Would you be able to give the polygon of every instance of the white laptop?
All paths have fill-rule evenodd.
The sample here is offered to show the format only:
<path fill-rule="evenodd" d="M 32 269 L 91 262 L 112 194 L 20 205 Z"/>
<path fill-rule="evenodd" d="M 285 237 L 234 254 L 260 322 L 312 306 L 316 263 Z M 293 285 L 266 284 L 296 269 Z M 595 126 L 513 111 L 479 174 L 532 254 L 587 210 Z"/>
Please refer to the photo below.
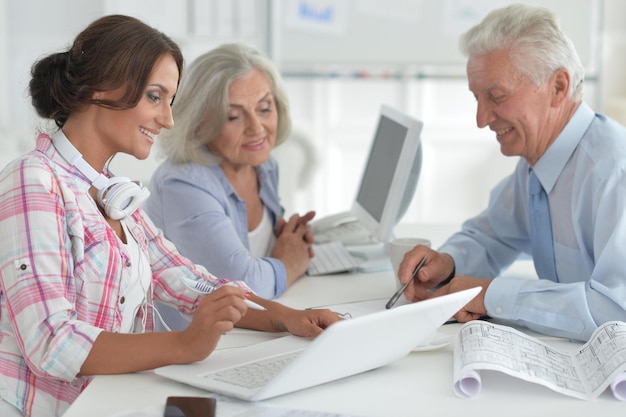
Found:
<path fill-rule="evenodd" d="M 252 401 L 270 398 L 343 378 L 383 366 L 406 356 L 412 349 L 428 340 L 444 322 L 451 318 L 456 312 L 480 292 L 478 287 L 456 293 L 380 311 L 335 323 L 314 339 L 302 338 L 291 335 L 239 349 L 215 352 L 203 361 L 185 365 L 172 365 L 154 369 L 156 374 L 216 393 Z M 267 363 L 272 363 L 273 372 L 267 372 Z"/>

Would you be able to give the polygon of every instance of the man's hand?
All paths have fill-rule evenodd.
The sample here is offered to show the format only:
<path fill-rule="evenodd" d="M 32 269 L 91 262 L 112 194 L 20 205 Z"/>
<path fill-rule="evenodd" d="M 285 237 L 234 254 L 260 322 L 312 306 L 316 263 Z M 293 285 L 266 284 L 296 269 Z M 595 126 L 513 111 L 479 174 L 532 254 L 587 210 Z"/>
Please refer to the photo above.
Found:
<path fill-rule="evenodd" d="M 488 287 L 493 279 L 478 278 L 463 276 L 456 276 L 447 284 L 431 293 L 429 297 L 436 297 L 480 286 L 482 289 L 479 294 L 458 311 L 453 317 L 460 322 L 465 322 L 477 319 L 487 314 L 484 301 L 486 292 Z"/>
<path fill-rule="evenodd" d="M 429 257 L 420 269 L 417 276 L 412 285 L 408 286 L 404 294 L 408 300 L 422 300 L 430 297 L 429 290 L 433 288 L 449 277 L 454 269 L 454 262 L 451 256 L 447 254 L 438 252 L 424 245 L 417 245 L 413 249 L 406 253 L 398 269 L 398 278 L 402 285 L 410 279 L 416 266 L 425 255 Z"/>

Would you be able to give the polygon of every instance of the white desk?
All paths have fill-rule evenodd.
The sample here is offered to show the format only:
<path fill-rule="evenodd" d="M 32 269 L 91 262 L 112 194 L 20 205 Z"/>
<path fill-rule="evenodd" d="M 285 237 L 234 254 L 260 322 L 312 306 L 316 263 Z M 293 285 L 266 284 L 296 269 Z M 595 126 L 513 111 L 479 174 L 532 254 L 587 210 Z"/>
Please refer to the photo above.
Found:
<path fill-rule="evenodd" d="M 452 352 L 449 346 L 441 349 L 427 352 L 415 352 L 392 364 L 369 372 L 268 400 L 269 403 L 286 407 L 341 413 L 357 416 L 392 417 L 427 415 L 498 417 L 529 416 L 623 416 L 626 411 L 626 404 L 614 399 L 609 389 L 595 401 L 583 401 L 554 392 L 547 388 L 498 373 L 482 372 L 482 392 L 474 399 L 461 399 L 452 392 Z M 107 417 L 126 410 L 140 410 L 155 404 L 164 404 L 168 395 L 209 395 L 208 392 L 162 378 L 150 372 L 134 374 L 96 377 L 63 417 Z M 391 272 L 365 274 L 352 274 L 301 278 L 279 300 L 290 306 L 301 308 L 392 296 L 395 286 Z M 439 245 L 451 229 L 423 225 L 415 235 L 432 239 L 434 248 Z M 244 338 L 267 339 L 266 335 L 246 336 L 239 333 L 223 337 L 220 346 L 236 344 Z M 577 345 L 561 341 L 552 341 L 559 349 L 575 349 Z M 459 325 L 445 325 L 439 331 L 454 334 Z M 522 265 L 512 273 L 524 271 L 529 265 Z M 405 229 L 407 233 L 418 228 Z"/>

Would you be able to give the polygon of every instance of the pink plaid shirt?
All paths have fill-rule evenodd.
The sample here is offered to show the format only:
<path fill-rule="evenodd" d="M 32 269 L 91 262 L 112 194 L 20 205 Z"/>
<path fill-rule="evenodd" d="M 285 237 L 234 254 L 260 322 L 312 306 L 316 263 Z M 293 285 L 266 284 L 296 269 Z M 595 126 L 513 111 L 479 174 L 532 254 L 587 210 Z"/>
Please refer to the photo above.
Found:
<path fill-rule="evenodd" d="M 130 276 L 130 256 L 123 244 L 101 214 L 88 192 L 90 185 L 87 179 L 57 153 L 49 137 L 42 134 L 37 139 L 36 149 L 7 165 L 0 175 L 0 393 L 3 400 L 13 404 L 28 416 L 60 416 L 90 381 L 89 377 L 76 377 L 96 338 L 101 331 L 118 332 L 122 322 L 120 310 L 121 290 Z M 199 300 L 198 294 L 188 289 L 181 279 L 207 280 L 213 288 L 228 282 L 210 275 L 207 270 L 183 257 L 142 212 L 138 209 L 129 221 L 131 231 L 150 260 L 153 277 L 148 303 L 152 304 L 153 297 L 169 304 L 176 304 L 182 312 L 193 313 Z M 147 329 L 153 330 L 153 310 L 148 308 Z M 238 282 L 239 287 L 246 288 L 245 284 Z"/>

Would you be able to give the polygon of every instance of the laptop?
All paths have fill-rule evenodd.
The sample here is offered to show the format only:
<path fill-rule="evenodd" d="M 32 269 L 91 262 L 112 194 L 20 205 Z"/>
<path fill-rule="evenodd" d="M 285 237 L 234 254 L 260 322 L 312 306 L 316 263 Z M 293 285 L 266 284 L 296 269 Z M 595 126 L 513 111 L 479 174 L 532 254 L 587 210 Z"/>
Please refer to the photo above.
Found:
<path fill-rule="evenodd" d="M 172 365 L 154 369 L 155 374 L 216 393 L 251 401 L 267 399 L 354 375 L 386 365 L 406 356 L 412 349 L 430 339 L 439 327 L 480 292 L 480 287 L 467 290 L 368 314 L 338 322 L 330 326 L 316 338 L 310 339 L 291 335 L 237 349 L 215 352 L 203 361 L 184 365 Z M 264 370 L 269 363 L 274 372 Z"/>

